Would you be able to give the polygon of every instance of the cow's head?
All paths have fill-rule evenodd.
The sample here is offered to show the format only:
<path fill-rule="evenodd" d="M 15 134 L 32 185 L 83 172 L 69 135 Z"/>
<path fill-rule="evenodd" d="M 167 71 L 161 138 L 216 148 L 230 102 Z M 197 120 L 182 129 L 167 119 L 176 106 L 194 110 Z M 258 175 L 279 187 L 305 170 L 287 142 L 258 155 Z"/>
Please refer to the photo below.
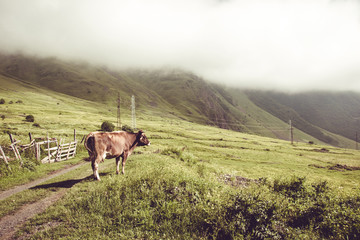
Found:
<path fill-rule="evenodd" d="M 149 146 L 150 144 L 150 142 L 145 135 L 145 134 L 141 129 L 137 134 L 138 142 L 138 146 L 145 146 L 145 145 Z"/>

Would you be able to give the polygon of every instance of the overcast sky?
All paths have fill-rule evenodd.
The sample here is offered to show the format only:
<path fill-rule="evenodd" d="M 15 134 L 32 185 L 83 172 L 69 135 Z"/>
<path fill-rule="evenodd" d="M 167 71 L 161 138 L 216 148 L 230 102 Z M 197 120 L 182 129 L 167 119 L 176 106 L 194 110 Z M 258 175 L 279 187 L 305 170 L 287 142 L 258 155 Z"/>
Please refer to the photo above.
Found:
<path fill-rule="evenodd" d="M 356 0 L 164 0 L 0 0 L 0 49 L 10 51 L 21 51 L 42 56 L 57 56 L 61 58 L 83 60 L 116 68 L 133 67 L 178 67 L 192 71 L 206 79 L 239 87 L 286 90 L 290 91 L 309 90 L 353 90 L 360 91 L 360 2 Z"/>

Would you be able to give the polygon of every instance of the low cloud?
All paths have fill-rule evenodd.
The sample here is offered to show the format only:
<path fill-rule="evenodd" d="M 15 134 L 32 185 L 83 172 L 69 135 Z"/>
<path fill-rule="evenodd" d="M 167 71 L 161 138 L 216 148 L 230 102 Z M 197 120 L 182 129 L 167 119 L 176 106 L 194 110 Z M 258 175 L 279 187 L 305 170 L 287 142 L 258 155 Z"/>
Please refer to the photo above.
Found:
<path fill-rule="evenodd" d="M 210 80 L 229 85 L 246 88 L 274 89 L 291 91 L 312 90 L 351 90 L 360 91 L 360 7 L 358 1 L 352 0 L 335 1 L 327 0 L 230 0 L 226 1 L 206 0 L 175 0 L 171 1 L 161 0 L 34 0 L 0 0 L 0 49 L 12 52 L 20 50 L 26 53 L 44 56 L 56 56 L 67 59 L 85 60 L 95 64 L 102 64 L 117 68 L 138 67 L 160 67 L 167 66 L 183 68 Z"/>

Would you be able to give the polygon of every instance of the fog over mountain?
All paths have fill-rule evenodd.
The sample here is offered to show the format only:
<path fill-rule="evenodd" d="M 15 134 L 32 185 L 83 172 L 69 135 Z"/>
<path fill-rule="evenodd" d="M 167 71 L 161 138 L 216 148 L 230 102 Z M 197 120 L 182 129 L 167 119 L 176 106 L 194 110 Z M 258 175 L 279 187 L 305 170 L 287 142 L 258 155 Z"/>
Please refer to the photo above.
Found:
<path fill-rule="evenodd" d="M 11 0 L 0 0 L 0 50 L 8 52 L 21 52 L 43 56 L 55 56 L 66 59 L 82 60 L 115 68 L 140 67 L 147 68 L 169 66 L 189 70 L 209 80 L 243 88 L 273 89 L 291 91 L 316 90 L 349 90 L 360 91 L 360 5 L 358 0 L 229 0 L 225 1 L 207 0 L 118 0 Z"/>

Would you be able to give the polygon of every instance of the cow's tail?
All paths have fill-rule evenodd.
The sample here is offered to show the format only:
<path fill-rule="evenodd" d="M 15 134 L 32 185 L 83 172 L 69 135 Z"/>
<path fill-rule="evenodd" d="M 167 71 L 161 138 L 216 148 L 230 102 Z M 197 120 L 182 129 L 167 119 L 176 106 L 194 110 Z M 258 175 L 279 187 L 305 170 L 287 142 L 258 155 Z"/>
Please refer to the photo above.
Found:
<path fill-rule="evenodd" d="M 85 147 L 89 153 L 89 154 L 94 152 L 95 146 L 95 138 L 93 133 L 90 133 L 86 138 L 84 142 L 84 145 Z"/>

